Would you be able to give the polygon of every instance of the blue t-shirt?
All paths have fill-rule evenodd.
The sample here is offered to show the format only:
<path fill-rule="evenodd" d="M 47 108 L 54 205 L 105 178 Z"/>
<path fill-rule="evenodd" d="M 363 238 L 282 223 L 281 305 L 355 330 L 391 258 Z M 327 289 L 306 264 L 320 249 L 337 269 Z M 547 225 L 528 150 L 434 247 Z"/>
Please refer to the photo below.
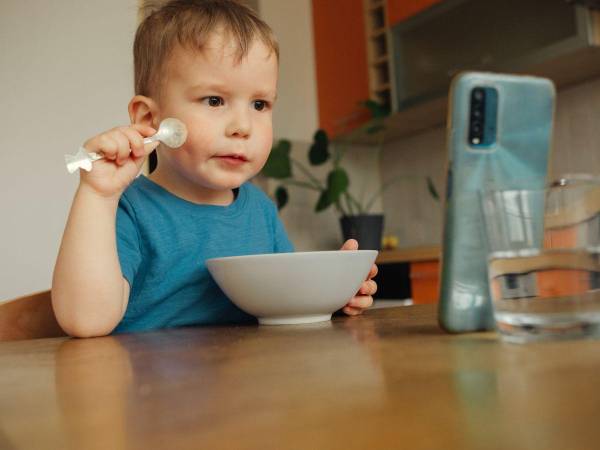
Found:
<path fill-rule="evenodd" d="M 120 199 L 116 221 L 118 254 L 123 275 L 131 287 L 126 314 L 114 332 L 129 332 L 190 325 L 251 322 L 254 318 L 237 308 L 214 282 L 205 264 L 207 258 L 253 254 L 292 252 L 293 248 L 279 219 L 275 205 L 263 192 L 249 182 L 241 186 L 234 201 L 229 206 L 201 205 L 190 202 L 174 195 L 144 176 L 140 176 L 129 186 Z"/>

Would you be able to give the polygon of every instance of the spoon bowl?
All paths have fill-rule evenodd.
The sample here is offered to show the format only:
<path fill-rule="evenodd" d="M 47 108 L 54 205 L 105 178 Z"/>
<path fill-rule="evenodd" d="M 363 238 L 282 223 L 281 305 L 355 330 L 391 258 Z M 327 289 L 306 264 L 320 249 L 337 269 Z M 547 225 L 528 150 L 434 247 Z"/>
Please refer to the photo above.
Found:
<path fill-rule="evenodd" d="M 183 145 L 187 138 L 187 129 L 184 123 L 175 118 L 167 118 L 162 121 L 156 134 L 149 138 L 144 139 L 144 143 L 150 142 L 159 141 L 171 148 L 177 148 Z"/>

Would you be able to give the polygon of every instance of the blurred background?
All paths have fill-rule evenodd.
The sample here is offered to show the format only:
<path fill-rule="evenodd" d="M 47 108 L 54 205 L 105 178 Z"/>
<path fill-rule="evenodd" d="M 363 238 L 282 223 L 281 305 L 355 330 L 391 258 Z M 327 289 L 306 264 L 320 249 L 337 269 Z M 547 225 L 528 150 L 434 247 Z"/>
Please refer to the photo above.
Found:
<path fill-rule="evenodd" d="M 290 140 L 292 156 L 303 163 L 318 180 L 327 176 L 327 165 L 312 166 L 306 158 L 317 128 L 327 131 L 331 147 L 345 150 L 343 164 L 350 182 L 349 189 L 358 200 L 374 199 L 370 213 L 384 215 L 383 235 L 388 238 L 379 260 L 383 265 L 380 296 L 394 298 L 415 298 L 417 302 L 435 301 L 437 266 L 442 228 L 442 204 L 446 158 L 445 133 L 447 90 L 452 76 L 464 69 L 536 74 L 551 78 L 558 87 L 551 175 L 573 172 L 600 173 L 600 23 L 596 1 L 524 0 L 250 0 L 246 1 L 274 29 L 281 47 L 279 93 L 274 122 L 275 141 Z M 0 196 L 3 216 L 0 225 L 0 300 L 50 288 L 52 270 L 71 201 L 79 179 L 65 171 L 63 154 L 75 152 L 84 139 L 108 128 L 128 123 L 127 104 L 133 92 L 132 44 L 140 5 L 139 0 L 106 0 L 99 2 L 24 0 L 0 1 L 0 99 Z M 319 192 L 288 186 L 289 201 L 280 213 L 297 250 L 337 249 L 343 240 L 339 220 L 341 214 L 332 207 L 315 213 Z M 261 176 L 254 180 L 273 196 L 281 180 Z"/>

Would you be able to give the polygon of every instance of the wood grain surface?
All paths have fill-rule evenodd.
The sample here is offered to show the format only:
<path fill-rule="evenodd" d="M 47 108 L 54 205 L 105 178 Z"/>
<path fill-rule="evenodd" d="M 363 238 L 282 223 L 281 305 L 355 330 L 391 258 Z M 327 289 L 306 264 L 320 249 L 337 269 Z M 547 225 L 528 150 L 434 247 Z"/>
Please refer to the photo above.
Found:
<path fill-rule="evenodd" d="M 596 449 L 600 447 L 600 341 L 586 340 L 514 345 L 500 342 L 494 333 L 448 335 L 437 327 L 435 305 L 420 305 L 367 311 L 362 317 L 335 317 L 333 321 L 320 324 L 272 327 L 242 326 L 191 328 L 90 339 L 57 338 L 0 343 L 0 449 L 12 449 L 362 449 Z"/>

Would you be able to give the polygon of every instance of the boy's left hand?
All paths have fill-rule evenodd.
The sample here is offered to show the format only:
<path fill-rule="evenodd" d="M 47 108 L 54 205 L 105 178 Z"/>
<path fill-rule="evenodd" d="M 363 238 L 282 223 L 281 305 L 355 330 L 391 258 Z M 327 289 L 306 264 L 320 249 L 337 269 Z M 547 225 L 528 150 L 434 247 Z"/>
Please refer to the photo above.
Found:
<path fill-rule="evenodd" d="M 373 302 L 373 298 L 372 296 L 377 290 L 377 283 L 372 279 L 377 274 L 378 270 L 377 266 L 373 264 L 366 280 L 362 284 L 359 290 L 356 294 L 347 304 L 343 309 L 344 313 L 352 316 L 362 314 L 363 311 L 371 306 Z M 355 239 L 350 239 L 345 242 L 341 248 L 341 250 L 358 250 L 358 243 Z"/>

